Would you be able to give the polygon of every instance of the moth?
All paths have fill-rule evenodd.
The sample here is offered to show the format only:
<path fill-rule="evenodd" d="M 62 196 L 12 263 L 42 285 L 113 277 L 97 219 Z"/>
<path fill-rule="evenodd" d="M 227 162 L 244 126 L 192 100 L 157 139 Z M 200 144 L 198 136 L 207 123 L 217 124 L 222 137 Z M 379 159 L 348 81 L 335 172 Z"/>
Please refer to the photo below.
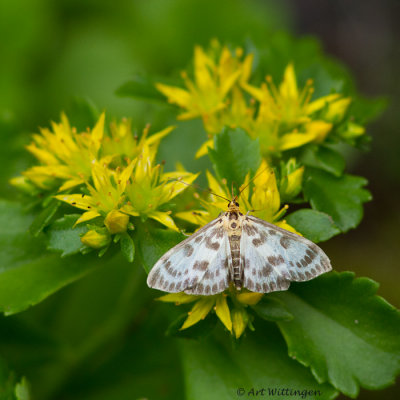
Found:
<path fill-rule="evenodd" d="M 307 281 L 332 269 L 330 261 L 324 252 L 317 245 L 303 237 L 248 214 L 244 215 L 240 211 L 236 196 L 228 203 L 228 210 L 164 254 L 154 266 L 148 276 L 147 283 L 149 287 L 172 293 L 183 292 L 193 295 L 212 295 L 222 292 L 232 284 L 238 291 L 244 288 L 254 292 L 266 293 L 288 289 L 292 281 Z"/>

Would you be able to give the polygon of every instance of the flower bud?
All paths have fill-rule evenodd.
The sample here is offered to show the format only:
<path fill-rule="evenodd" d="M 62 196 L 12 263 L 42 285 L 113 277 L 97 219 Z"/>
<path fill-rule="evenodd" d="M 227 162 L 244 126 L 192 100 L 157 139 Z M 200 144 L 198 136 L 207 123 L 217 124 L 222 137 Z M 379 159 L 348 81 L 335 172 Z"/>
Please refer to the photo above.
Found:
<path fill-rule="evenodd" d="M 366 129 L 362 126 L 352 122 L 348 122 L 345 129 L 340 133 L 341 136 L 346 139 L 352 139 L 360 136 L 364 134 Z"/>
<path fill-rule="evenodd" d="M 98 249 L 99 249 L 106 246 L 110 243 L 111 240 L 110 235 L 107 230 L 108 229 L 102 228 L 98 228 L 100 229 L 92 229 L 88 231 L 85 235 L 81 237 L 81 242 L 86 245 L 93 248 Z"/>
<path fill-rule="evenodd" d="M 300 193 L 302 186 L 302 182 L 304 171 L 304 166 L 300 167 L 296 167 L 296 162 L 294 158 L 293 158 L 288 161 L 288 163 L 282 167 L 282 177 L 280 181 L 280 191 L 283 201 L 287 201 L 294 198 Z"/>
<path fill-rule="evenodd" d="M 10 184 L 12 185 L 21 191 L 28 194 L 33 195 L 37 192 L 37 190 L 35 186 L 27 179 L 23 176 L 20 176 L 10 179 Z"/>
<path fill-rule="evenodd" d="M 351 100 L 350 98 L 341 98 L 329 104 L 329 108 L 325 116 L 325 119 L 329 121 L 340 121 L 343 117 L 347 110 L 350 104 Z"/>
<path fill-rule="evenodd" d="M 111 210 L 107 215 L 105 219 L 104 223 L 110 233 L 113 234 L 126 232 L 129 221 L 129 216 L 117 210 Z"/>

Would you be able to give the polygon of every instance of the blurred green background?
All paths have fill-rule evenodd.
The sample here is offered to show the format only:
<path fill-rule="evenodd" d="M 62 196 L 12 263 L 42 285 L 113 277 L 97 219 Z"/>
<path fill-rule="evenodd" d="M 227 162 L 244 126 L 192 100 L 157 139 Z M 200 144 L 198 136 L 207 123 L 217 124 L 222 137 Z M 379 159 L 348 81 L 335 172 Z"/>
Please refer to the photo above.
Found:
<path fill-rule="evenodd" d="M 195 44 L 208 45 L 210 39 L 217 38 L 223 43 L 245 43 L 247 39 L 260 44 L 276 31 L 287 31 L 296 36 L 315 35 L 321 42 L 326 53 L 344 62 L 349 68 L 361 93 L 369 96 L 384 95 L 389 99 L 389 105 L 383 116 L 367 129 L 373 140 L 370 153 L 350 153 L 348 161 L 350 172 L 367 177 L 375 200 L 365 206 L 365 218 L 357 229 L 333 239 L 323 245 L 337 270 L 354 270 L 360 276 L 368 276 L 381 283 L 380 294 L 396 306 L 400 306 L 400 294 L 398 289 L 400 249 L 398 228 L 400 221 L 398 202 L 400 195 L 400 136 L 398 132 L 400 124 L 399 102 L 400 80 L 397 75 L 400 65 L 398 46 L 400 26 L 397 22 L 400 6 L 397 1 L 383 0 L 346 1 L 290 0 L 279 1 L 265 0 L 113 0 L 1 0 L 0 6 L 0 136 L 7 145 L 0 148 L 1 161 L 0 182 L 3 197 L 13 198 L 14 192 L 7 183 L 8 178 L 21 172 L 29 161 L 21 147 L 29 141 L 29 135 L 41 126 L 47 126 L 50 120 L 58 120 L 60 111 L 67 110 L 74 96 L 88 98 L 100 109 L 115 117 L 130 116 L 139 129 L 147 122 L 164 123 L 162 110 L 159 106 L 116 96 L 115 90 L 137 72 L 159 76 L 175 74 L 189 64 Z M 395 398 L 395 387 L 380 393 L 362 392 L 361 398 Z M 163 158 L 173 150 L 171 138 L 160 151 Z M 61 301 L 69 290 L 79 290 L 79 283 L 62 291 L 54 301 Z M 190 122 L 194 133 L 201 130 L 201 123 Z M 202 144 L 203 136 L 195 140 Z"/>

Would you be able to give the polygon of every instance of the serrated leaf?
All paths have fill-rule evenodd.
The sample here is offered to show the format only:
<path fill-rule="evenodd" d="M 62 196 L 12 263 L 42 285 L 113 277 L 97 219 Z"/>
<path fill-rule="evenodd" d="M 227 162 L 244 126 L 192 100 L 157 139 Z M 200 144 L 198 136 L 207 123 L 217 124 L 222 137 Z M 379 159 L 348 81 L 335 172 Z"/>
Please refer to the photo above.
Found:
<path fill-rule="evenodd" d="M 342 175 L 345 167 L 345 161 L 342 155 L 333 149 L 326 146 L 307 146 L 306 147 L 301 155 L 300 160 L 304 165 L 321 169 L 330 173 L 338 177 Z"/>
<path fill-rule="evenodd" d="M 80 216 L 79 214 L 69 214 L 51 224 L 46 231 L 47 241 L 47 249 L 62 252 L 61 257 L 69 256 L 80 252 L 85 247 L 80 239 L 81 235 L 88 231 L 87 227 L 83 224 L 77 225 L 74 229 L 74 224 Z"/>
<path fill-rule="evenodd" d="M 293 319 L 293 315 L 288 311 L 283 302 L 280 301 L 269 296 L 264 296 L 261 301 L 260 301 L 255 305 L 251 307 L 256 313 L 260 318 L 270 321 L 287 321 Z"/>
<path fill-rule="evenodd" d="M 307 168 L 304 186 L 304 194 L 311 204 L 312 208 L 326 213 L 331 217 L 338 228 L 343 232 L 355 227 L 359 224 L 363 216 L 363 203 L 371 200 L 371 195 L 369 191 L 363 188 L 367 183 L 366 178 L 345 174 L 340 177 L 336 177 L 324 171 L 312 168 Z"/>
<path fill-rule="evenodd" d="M 309 366 L 319 382 L 329 382 L 339 390 L 351 397 L 356 397 L 360 386 L 369 389 L 380 389 L 394 382 L 396 375 L 400 373 L 400 312 L 380 297 L 376 296 L 377 283 L 367 278 L 354 279 L 354 274 L 350 272 L 337 273 L 332 272 L 311 281 L 291 286 L 291 291 L 274 293 L 273 296 L 283 301 L 290 312 L 295 316 L 291 322 L 277 322 L 289 347 L 289 354 L 303 364 Z"/>
<path fill-rule="evenodd" d="M 135 253 L 135 246 L 133 241 L 131 237 L 128 233 L 122 233 L 120 239 L 120 244 L 121 252 L 128 262 L 133 262 Z"/>
<path fill-rule="evenodd" d="M 341 232 L 337 227 L 330 216 L 322 212 L 310 209 L 301 209 L 290 214 L 286 217 L 286 221 L 305 237 L 316 243 L 327 240 L 336 235 L 340 234 Z"/>
<path fill-rule="evenodd" d="M 53 216 L 54 216 L 61 204 L 61 202 L 53 198 L 48 205 L 36 216 L 29 228 L 29 232 L 34 236 L 37 237 L 50 222 Z"/>
<path fill-rule="evenodd" d="M 149 101 L 158 101 L 165 102 L 165 98 L 156 88 L 153 81 L 147 77 L 136 75 L 129 81 L 125 83 L 116 90 L 116 95 L 122 97 L 129 97 L 136 98 Z"/>
<path fill-rule="evenodd" d="M 219 342 L 212 338 L 198 342 L 183 340 L 178 343 L 182 347 L 183 363 L 183 368 L 185 376 L 186 398 L 194 400 L 230 400 L 234 398 L 244 398 L 255 397 L 255 391 L 264 389 L 264 396 L 269 399 L 280 400 L 285 397 L 276 393 L 275 394 L 268 392 L 281 388 L 290 388 L 301 392 L 309 390 L 319 390 L 320 394 L 317 399 L 333 399 L 337 393 L 329 384 L 318 384 L 307 369 L 288 357 L 286 346 L 275 326 L 259 319 L 255 332 L 249 332 L 234 350 L 226 340 Z M 253 396 L 250 392 L 254 389 Z"/>
<path fill-rule="evenodd" d="M 148 273 L 161 256 L 171 248 L 186 238 L 183 234 L 170 230 L 165 229 L 153 228 L 150 224 L 136 223 L 135 228 L 136 247 L 141 258 L 145 271 Z"/>
<path fill-rule="evenodd" d="M 82 262 L 82 256 L 72 256 L 67 259 L 61 259 L 59 255 L 47 251 L 43 240 L 33 237 L 27 232 L 33 217 L 24 213 L 21 205 L 0 200 L 0 252 L 1 256 L 0 275 L 0 311 L 8 315 L 22 311 L 30 306 L 38 303 L 56 291 L 68 284 L 82 277 L 101 264 L 97 257 L 85 256 L 85 262 Z"/>
<path fill-rule="evenodd" d="M 229 188 L 233 182 L 239 187 L 244 181 L 246 176 L 249 172 L 255 173 L 261 162 L 261 157 L 259 141 L 251 139 L 244 130 L 239 128 L 235 129 L 231 129 L 225 128 L 221 133 L 216 135 L 214 139 L 214 149 L 209 149 L 209 154 L 210 158 L 213 163 L 215 171 L 220 179 L 226 178 Z"/>

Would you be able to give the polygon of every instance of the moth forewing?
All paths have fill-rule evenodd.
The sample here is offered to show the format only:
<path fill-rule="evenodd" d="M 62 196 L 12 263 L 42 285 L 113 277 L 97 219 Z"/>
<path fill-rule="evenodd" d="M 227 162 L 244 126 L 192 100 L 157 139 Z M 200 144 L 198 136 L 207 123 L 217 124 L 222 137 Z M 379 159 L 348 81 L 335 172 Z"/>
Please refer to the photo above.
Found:
<path fill-rule="evenodd" d="M 285 230 L 251 215 L 243 215 L 239 210 L 239 206 L 235 198 L 230 203 L 226 212 L 171 249 L 156 262 L 147 279 L 147 286 L 167 292 L 182 292 L 199 295 L 213 295 L 227 289 L 231 283 L 239 290 L 244 287 L 251 291 L 265 293 L 288 289 L 291 281 L 304 281 L 309 280 L 331 269 L 330 261 L 323 251 L 316 245 L 303 237 Z"/>
<path fill-rule="evenodd" d="M 148 286 L 160 290 L 168 292 L 185 292 L 189 294 L 206 295 L 212 295 L 224 291 L 229 285 L 229 270 L 230 262 L 227 257 L 229 245 L 229 241 L 223 218 L 219 217 L 206 225 L 188 238 L 171 249 L 159 259 L 150 272 L 147 281 Z"/>
<path fill-rule="evenodd" d="M 241 245 L 242 260 L 244 273 L 244 287 L 252 291 L 265 293 L 282 290 L 287 290 L 291 281 L 306 281 L 332 269 L 330 261 L 324 252 L 317 245 L 303 237 L 283 229 L 253 216 L 247 215 L 243 222 Z"/>

